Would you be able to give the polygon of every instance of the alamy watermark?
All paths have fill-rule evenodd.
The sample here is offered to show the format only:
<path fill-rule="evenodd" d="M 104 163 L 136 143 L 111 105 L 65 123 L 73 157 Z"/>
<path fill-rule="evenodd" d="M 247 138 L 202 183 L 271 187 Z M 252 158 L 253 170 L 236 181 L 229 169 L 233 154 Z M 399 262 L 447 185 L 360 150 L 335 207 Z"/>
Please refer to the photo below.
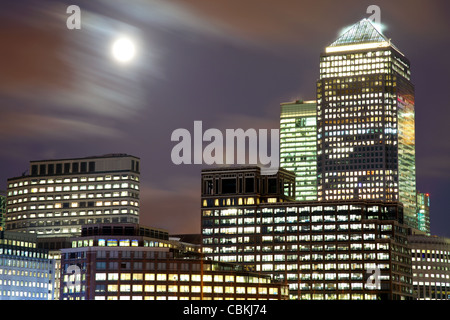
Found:
<path fill-rule="evenodd" d="M 275 174 L 279 168 L 279 129 L 270 129 L 270 135 L 268 129 L 249 129 L 245 131 L 242 129 L 226 129 L 224 134 L 220 129 L 210 128 L 203 132 L 203 125 L 202 121 L 194 121 L 193 135 L 188 129 L 181 128 L 174 130 L 171 136 L 171 141 L 179 142 L 173 148 L 171 154 L 172 162 L 177 165 L 184 164 L 230 165 L 238 164 L 257 165 L 261 166 L 261 173 L 265 175 Z M 209 142 L 205 147 L 204 142 Z"/>
<path fill-rule="evenodd" d="M 69 265 L 66 270 L 67 279 L 67 283 L 66 286 L 70 295 L 71 294 L 76 292 L 78 291 L 81 284 L 81 268 L 77 265 Z"/>
<path fill-rule="evenodd" d="M 370 14 L 371 12 L 372 14 L 368 19 L 373 21 L 376 24 L 381 24 L 381 10 L 379 6 L 377 5 L 371 5 L 367 8 L 366 13 Z"/>
<path fill-rule="evenodd" d="M 381 273 L 380 268 L 377 264 L 376 266 L 367 268 L 366 273 L 367 278 L 366 283 L 366 289 L 373 290 L 380 290 L 381 288 L 381 284 L 380 279 Z"/>
<path fill-rule="evenodd" d="M 67 19 L 66 21 L 66 25 L 69 30 L 77 29 L 81 29 L 81 10 L 79 6 L 75 5 L 71 5 L 67 7 L 66 12 L 66 13 L 71 14 Z"/>

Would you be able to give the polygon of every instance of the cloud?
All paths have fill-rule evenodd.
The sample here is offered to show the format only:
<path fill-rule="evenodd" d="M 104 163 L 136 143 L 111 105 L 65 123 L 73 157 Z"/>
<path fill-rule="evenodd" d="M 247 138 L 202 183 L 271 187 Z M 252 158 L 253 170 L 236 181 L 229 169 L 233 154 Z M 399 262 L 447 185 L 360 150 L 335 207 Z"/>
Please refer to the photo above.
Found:
<path fill-rule="evenodd" d="M 86 115 L 101 115 L 102 117 L 126 120 L 137 117 L 140 109 L 144 107 L 143 98 L 144 92 L 142 82 L 143 62 L 149 62 L 147 54 L 126 67 L 118 65 L 110 58 L 110 45 L 115 36 L 125 33 L 134 36 L 139 35 L 139 29 L 117 20 L 93 13 L 86 9 L 82 11 L 82 30 L 69 30 L 66 26 L 66 8 L 63 4 L 43 1 L 42 5 L 35 7 L 31 5 L 12 9 L 10 15 L 0 21 L 0 37 L 7 45 L 0 51 L 0 59 L 5 62 L 2 66 L 2 75 L 0 79 L 0 91 L 3 106 L 11 108 L 11 101 L 22 106 L 29 106 L 28 111 L 37 112 L 36 107 L 40 108 L 39 112 L 61 111 Z"/>
<path fill-rule="evenodd" d="M 350 0 L 335 1 L 331 0 L 279 0 L 275 2 L 271 0 L 219 0 L 215 1 L 205 0 L 174 0 L 170 1 L 160 0 L 110 1 L 104 0 L 103 3 L 119 9 L 146 22 L 183 33 L 189 32 L 217 37 L 243 45 L 259 46 L 274 49 L 279 45 L 301 46 L 302 50 L 307 50 L 318 45 L 324 45 L 323 38 L 327 39 L 331 42 L 338 33 L 331 30 L 340 30 L 344 27 L 343 20 L 352 24 L 363 18 L 371 16 L 366 11 L 368 6 L 373 3 Z M 378 1 L 376 5 L 380 6 L 382 23 L 395 24 L 402 28 L 401 32 L 418 35 L 435 40 L 447 36 L 449 21 L 446 17 L 447 10 L 443 9 L 449 5 L 442 1 L 402 0 L 400 1 Z M 427 20 L 426 24 L 421 22 Z"/>
<path fill-rule="evenodd" d="M 141 184 L 140 191 L 140 223 L 146 225 L 168 230 L 170 234 L 185 233 L 200 233 L 200 174 L 196 180 L 191 177 L 183 177 L 176 178 L 170 177 L 165 181 L 160 184 L 153 183 Z"/>
<path fill-rule="evenodd" d="M 40 140 L 64 140 L 68 142 L 76 139 L 77 140 L 92 136 L 99 138 L 104 137 L 119 137 L 123 133 L 112 127 L 106 122 L 102 123 L 96 121 L 90 122 L 85 119 L 78 119 L 58 116 L 34 114 L 30 113 L 25 114 L 12 112 L 2 113 L 2 124 L 0 127 L 0 139 L 6 142 L 10 141 L 8 137 L 14 136 L 16 140 L 22 139 L 27 141 Z"/>

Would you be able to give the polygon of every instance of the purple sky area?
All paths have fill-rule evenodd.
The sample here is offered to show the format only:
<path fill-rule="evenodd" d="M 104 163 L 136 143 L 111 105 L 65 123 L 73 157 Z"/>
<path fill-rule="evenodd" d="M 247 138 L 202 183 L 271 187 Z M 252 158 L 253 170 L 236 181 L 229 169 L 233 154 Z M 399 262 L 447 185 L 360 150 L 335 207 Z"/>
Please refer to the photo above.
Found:
<path fill-rule="evenodd" d="M 128 153 L 141 158 L 141 224 L 168 229 L 172 233 L 198 233 L 200 229 L 200 174 L 202 165 L 173 165 L 170 152 L 176 143 L 171 141 L 171 133 L 178 128 L 185 128 L 192 132 L 194 120 L 203 121 L 203 128 L 264 129 L 279 128 L 279 103 L 300 99 L 315 100 L 315 83 L 319 73 L 319 56 L 326 46 L 335 40 L 342 29 L 370 15 L 366 13 L 367 6 L 375 4 L 381 8 L 381 21 L 386 27 L 384 33 L 411 61 L 412 79 L 416 89 L 416 161 L 418 190 L 431 194 L 431 230 L 433 234 L 450 237 L 450 217 L 447 202 L 450 192 L 449 78 L 450 70 L 450 37 L 449 2 L 413 0 L 382 1 L 217 0 L 160 0 L 18 1 L 4 0 L 0 12 L 0 37 L 2 45 L 0 52 L 0 143 L 0 189 L 6 189 L 6 178 L 22 175 L 31 160 L 78 157 L 114 153 Z M 122 33 L 131 36 L 138 45 L 136 60 L 122 66 L 111 58 L 110 43 Z M 66 28 L 67 6 L 73 4 L 81 7 L 81 30 L 70 30 Z"/>

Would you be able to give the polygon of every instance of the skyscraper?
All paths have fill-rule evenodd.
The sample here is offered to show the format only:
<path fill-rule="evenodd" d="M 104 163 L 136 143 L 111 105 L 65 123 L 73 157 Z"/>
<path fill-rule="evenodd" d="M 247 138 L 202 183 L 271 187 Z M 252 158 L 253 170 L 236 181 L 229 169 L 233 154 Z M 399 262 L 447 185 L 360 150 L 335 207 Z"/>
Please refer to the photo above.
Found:
<path fill-rule="evenodd" d="M 280 163 L 281 167 L 296 173 L 296 191 L 295 198 L 299 201 L 304 201 L 317 200 L 317 139 L 316 110 L 317 106 L 315 101 L 295 101 L 281 104 L 280 121 Z"/>
<path fill-rule="evenodd" d="M 39 239 L 80 235 L 82 225 L 98 223 L 137 223 L 139 219 L 139 158 L 123 154 L 110 154 L 106 155 L 84 158 L 32 161 L 30 165 L 30 174 L 8 179 L 6 223 L 6 230 L 35 233 Z"/>
<path fill-rule="evenodd" d="M 413 228 L 417 228 L 416 209 L 414 98 L 414 87 L 410 80 L 410 62 L 381 32 L 371 20 L 363 19 L 348 29 L 320 55 L 320 77 L 317 82 L 318 170 L 318 199 L 328 201 L 358 199 L 370 199 L 403 203 L 405 222 Z"/>

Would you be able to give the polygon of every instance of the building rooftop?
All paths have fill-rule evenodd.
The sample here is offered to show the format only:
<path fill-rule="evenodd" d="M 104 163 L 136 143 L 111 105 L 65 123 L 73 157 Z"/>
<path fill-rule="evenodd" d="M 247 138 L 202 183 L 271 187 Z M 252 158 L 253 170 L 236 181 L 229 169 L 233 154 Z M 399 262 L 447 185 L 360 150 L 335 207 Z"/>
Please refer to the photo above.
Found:
<path fill-rule="evenodd" d="M 367 19 L 362 19 L 362 20 L 349 27 L 332 43 L 327 48 L 327 52 L 339 51 L 345 51 L 355 49 L 367 49 L 379 47 L 391 47 L 400 53 L 401 53 L 381 31 L 380 26 Z M 344 50 L 340 47 L 346 48 Z"/>
<path fill-rule="evenodd" d="M 130 157 L 134 158 L 139 159 L 139 157 L 123 153 L 109 153 L 111 154 L 98 155 L 85 157 L 69 158 L 50 159 L 38 160 L 31 160 L 30 163 L 39 162 L 57 161 L 72 160 L 79 160 L 92 159 L 111 158 Z"/>

